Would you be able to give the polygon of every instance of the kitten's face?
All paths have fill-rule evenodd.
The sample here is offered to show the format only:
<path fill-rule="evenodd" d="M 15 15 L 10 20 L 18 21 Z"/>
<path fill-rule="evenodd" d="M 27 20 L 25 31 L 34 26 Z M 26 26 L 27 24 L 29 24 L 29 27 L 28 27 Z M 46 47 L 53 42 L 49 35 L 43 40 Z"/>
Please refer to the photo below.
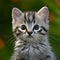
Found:
<path fill-rule="evenodd" d="M 13 19 L 12 24 L 13 30 L 15 37 L 16 37 L 21 40 L 24 41 L 26 41 L 31 42 L 29 41 L 37 42 L 35 41 L 44 39 L 47 34 L 48 28 L 49 27 L 48 22 L 48 14 L 49 16 L 48 8 L 46 7 L 41 8 L 38 12 L 26 12 L 24 13 L 19 10 L 20 9 L 14 8 L 13 7 L 12 13 L 12 17 Z"/>

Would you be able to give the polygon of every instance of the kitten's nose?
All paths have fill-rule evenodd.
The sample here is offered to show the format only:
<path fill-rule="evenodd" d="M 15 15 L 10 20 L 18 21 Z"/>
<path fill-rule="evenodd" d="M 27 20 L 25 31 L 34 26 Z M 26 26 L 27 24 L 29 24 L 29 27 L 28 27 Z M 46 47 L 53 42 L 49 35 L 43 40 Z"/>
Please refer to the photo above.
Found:
<path fill-rule="evenodd" d="M 30 34 L 28 35 L 31 36 L 32 32 L 30 31 L 26 33 Z"/>

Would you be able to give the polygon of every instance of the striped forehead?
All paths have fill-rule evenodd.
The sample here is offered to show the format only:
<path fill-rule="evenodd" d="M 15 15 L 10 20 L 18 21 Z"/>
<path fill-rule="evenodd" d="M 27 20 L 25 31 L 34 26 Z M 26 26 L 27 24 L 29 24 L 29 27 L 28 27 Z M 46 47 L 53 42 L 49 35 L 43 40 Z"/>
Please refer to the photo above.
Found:
<path fill-rule="evenodd" d="M 24 15 L 25 21 L 24 19 L 25 24 L 26 22 L 29 23 L 34 22 L 35 24 L 35 12 L 25 12 Z"/>

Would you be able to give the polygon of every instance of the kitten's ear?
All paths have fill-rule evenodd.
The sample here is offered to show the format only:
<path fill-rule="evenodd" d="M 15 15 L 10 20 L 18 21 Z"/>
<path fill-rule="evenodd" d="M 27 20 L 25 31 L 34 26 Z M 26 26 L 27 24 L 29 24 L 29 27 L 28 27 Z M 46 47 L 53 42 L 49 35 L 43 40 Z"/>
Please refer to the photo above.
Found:
<path fill-rule="evenodd" d="M 15 6 L 12 10 L 12 18 L 15 19 L 19 17 L 24 13 L 17 8 Z"/>
<path fill-rule="evenodd" d="M 49 21 L 48 20 L 49 12 L 48 7 L 45 6 L 41 8 L 37 13 L 41 18 L 43 21 L 44 19 L 44 22 L 48 23 Z"/>

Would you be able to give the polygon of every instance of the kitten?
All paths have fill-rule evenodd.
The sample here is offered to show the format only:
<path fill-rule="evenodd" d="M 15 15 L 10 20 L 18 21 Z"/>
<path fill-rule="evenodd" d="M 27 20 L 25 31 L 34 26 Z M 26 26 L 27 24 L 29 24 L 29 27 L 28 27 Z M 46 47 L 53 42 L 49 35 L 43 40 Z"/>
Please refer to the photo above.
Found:
<path fill-rule="evenodd" d="M 52 53 L 51 48 L 48 41 L 48 34 L 49 26 L 49 22 L 48 18 L 49 14 L 48 8 L 46 6 L 42 7 L 38 12 L 31 12 L 33 11 L 28 12 L 24 12 L 24 13 L 17 8 L 13 8 L 12 13 L 12 17 L 13 21 L 12 19 L 12 25 L 13 33 L 16 39 L 15 44 L 13 56 L 12 55 L 11 60 L 55 60 L 55 58 L 53 52 Z"/>

